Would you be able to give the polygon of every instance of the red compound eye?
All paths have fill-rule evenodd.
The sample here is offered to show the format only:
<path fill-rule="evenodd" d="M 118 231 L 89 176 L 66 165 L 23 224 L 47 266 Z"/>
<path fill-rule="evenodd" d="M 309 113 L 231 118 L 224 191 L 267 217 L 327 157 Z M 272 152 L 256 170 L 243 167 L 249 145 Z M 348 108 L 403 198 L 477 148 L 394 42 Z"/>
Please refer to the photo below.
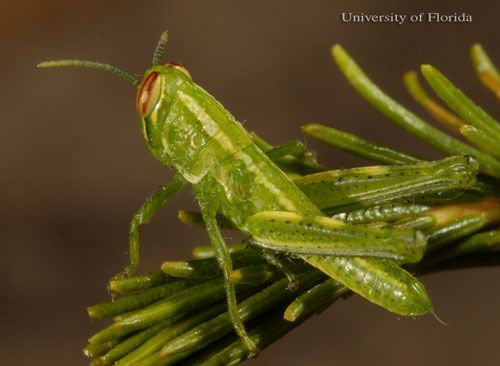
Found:
<path fill-rule="evenodd" d="M 167 67 L 172 67 L 180 71 L 186 75 L 190 79 L 192 79 L 190 74 L 189 72 L 182 64 L 174 62 L 169 62 L 164 65 Z"/>
<path fill-rule="evenodd" d="M 159 99 L 160 95 L 161 77 L 158 72 L 151 72 L 143 81 L 140 86 L 138 90 L 136 103 L 139 114 L 143 117 L 149 116 L 152 112 Z"/>

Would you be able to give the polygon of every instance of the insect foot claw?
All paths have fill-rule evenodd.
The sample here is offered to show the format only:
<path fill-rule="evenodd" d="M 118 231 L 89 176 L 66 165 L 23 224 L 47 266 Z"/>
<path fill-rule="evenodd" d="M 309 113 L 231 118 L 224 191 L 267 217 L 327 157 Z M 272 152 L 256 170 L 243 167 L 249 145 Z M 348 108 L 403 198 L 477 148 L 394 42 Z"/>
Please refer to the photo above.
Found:
<path fill-rule="evenodd" d="M 116 282 L 124 279 L 129 277 L 136 271 L 137 267 L 133 265 L 128 265 L 120 272 L 114 275 L 108 282 L 107 286 L 108 294 L 109 292 L 113 298 L 114 293 L 113 288 L 115 288 L 114 282 Z"/>
<path fill-rule="evenodd" d="M 256 357 L 260 350 L 259 348 L 254 341 L 252 341 L 248 336 L 242 339 L 245 346 L 249 353 L 248 357 L 251 358 Z"/>
<path fill-rule="evenodd" d="M 288 275 L 286 276 L 288 281 L 288 287 L 287 285 L 288 290 L 293 291 L 298 289 L 298 282 L 297 278 L 293 275 Z"/>

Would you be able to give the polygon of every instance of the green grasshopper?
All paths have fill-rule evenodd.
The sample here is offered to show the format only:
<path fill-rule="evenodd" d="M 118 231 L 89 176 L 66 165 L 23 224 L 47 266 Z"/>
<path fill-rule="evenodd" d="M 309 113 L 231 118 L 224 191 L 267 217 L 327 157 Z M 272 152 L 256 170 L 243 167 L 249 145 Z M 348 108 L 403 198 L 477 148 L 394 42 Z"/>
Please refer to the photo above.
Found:
<path fill-rule="evenodd" d="M 324 215 L 292 181 L 258 146 L 252 137 L 220 103 L 202 88 L 193 82 L 189 73 L 182 65 L 175 63 L 159 64 L 168 35 L 164 32 L 161 36 L 153 56 L 153 67 L 147 70 L 141 84 L 131 75 L 111 65 L 81 60 L 60 60 L 41 63 L 39 67 L 68 66 L 85 66 L 112 71 L 138 87 L 136 104 L 140 118 L 140 127 L 151 154 L 165 165 L 176 169 L 174 180 L 151 195 L 133 217 L 130 227 L 129 247 L 130 263 L 117 277 L 130 276 L 139 267 L 139 226 L 150 222 L 154 215 L 176 193 L 191 184 L 225 281 L 225 287 L 230 318 L 236 331 L 251 352 L 258 352 L 257 348 L 248 336 L 238 312 L 234 286 L 229 280 L 232 270 L 231 258 L 216 218 L 220 212 L 231 221 L 234 226 L 249 236 L 251 243 L 274 251 L 292 253 L 369 300 L 401 315 L 421 315 L 432 311 L 432 305 L 422 284 L 398 265 L 420 261 L 426 244 L 423 234 L 409 229 L 391 230 L 351 224 Z"/>

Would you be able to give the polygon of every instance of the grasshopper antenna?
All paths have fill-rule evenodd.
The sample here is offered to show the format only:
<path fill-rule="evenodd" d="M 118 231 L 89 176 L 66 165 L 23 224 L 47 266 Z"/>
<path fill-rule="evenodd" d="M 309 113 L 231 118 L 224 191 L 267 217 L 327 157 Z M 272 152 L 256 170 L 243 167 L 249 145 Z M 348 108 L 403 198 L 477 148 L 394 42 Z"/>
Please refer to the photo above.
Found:
<path fill-rule="evenodd" d="M 98 62 L 92 61 L 73 59 L 62 59 L 60 60 L 45 61 L 38 64 L 37 67 L 41 68 L 60 67 L 74 66 L 77 67 L 93 68 L 97 69 L 111 72 L 117 75 L 123 79 L 136 88 L 138 87 L 139 81 L 132 75 L 112 65 Z"/>
<path fill-rule="evenodd" d="M 168 30 L 164 30 L 161 34 L 153 54 L 152 63 L 153 66 L 159 65 L 161 64 L 161 60 L 163 56 L 165 47 L 168 40 Z"/>
<path fill-rule="evenodd" d="M 124 71 L 115 66 L 109 64 L 92 61 L 73 59 L 63 59 L 59 60 L 43 61 L 36 66 L 40 68 L 61 67 L 66 67 L 70 66 L 92 68 L 111 72 L 119 76 L 133 86 L 137 88 L 140 81 L 131 74 Z M 161 34 L 155 49 L 153 56 L 153 66 L 161 64 L 161 59 L 163 55 L 166 44 L 168 40 L 168 31 L 164 30 Z"/>

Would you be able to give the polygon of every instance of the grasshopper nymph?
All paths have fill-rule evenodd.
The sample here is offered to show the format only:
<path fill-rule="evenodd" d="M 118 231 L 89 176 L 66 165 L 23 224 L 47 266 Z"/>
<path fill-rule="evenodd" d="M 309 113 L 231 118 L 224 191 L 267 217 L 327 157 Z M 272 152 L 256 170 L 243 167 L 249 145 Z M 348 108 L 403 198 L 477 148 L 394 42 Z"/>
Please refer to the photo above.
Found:
<path fill-rule="evenodd" d="M 254 142 L 252 137 L 221 104 L 203 89 L 192 81 L 190 74 L 182 65 L 176 63 L 158 64 L 167 38 L 163 32 L 154 56 L 154 65 L 146 71 L 141 84 L 132 76 L 110 65 L 78 60 L 49 61 L 39 66 L 87 66 L 115 72 L 135 86 L 139 85 L 136 100 L 141 130 L 151 154 L 163 164 L 176 170 L 174 181 L 161 188 L 150 197 L 133 217 L 130 228 L 130 263 L 119 276 L 130 276 L 139 266 L 139 226 L 149 222 L 157 211 L 166 204 L 170 197 L 190 184 L 201 209 L 202 216 L 224 278 L 229 313 L 235 329 L 250 351 L 255 353 L 259 350 L 247 335 L 238 312 L 234 286 L 229 280 L 232 270 L 231 258 L 216 219 L 216 214 L 221 213 L 250 238 L 250 242 L 270 250 L 292 253 L 373 302 L 401 315 L 421 315 L 432 311 L 432 306 L 424 288 L 414 277 L 399 267 L 400 264 L 420 261 L 426 244 L 423 234 L 408 229 L 391 230 L 351 224 L 325 216 L 292 181 Z"/>

